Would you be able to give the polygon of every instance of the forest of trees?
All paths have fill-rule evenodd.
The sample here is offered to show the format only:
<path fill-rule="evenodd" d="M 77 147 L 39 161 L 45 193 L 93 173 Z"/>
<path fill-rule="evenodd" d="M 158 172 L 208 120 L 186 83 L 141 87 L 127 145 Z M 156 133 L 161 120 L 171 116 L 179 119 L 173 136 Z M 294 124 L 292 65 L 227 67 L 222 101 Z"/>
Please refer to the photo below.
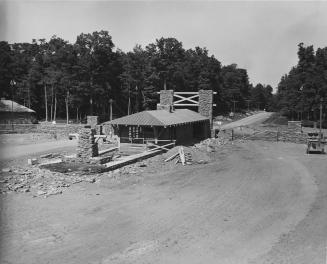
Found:
<path fill-rule="evenodd" d="M 313 46 L 309 46 L 305 47 L 303 43 L 298 44 L 298 64 L 291 69 L 289 73 L 282 77 L 277 89 L 276 102 L 277 109 L 281 110 L 282 113 L 295 120 L 312 120 L 316 121 L 319 120 L 319 111 L 320 103 L 326 106 L 327 98 L 327 47 L 323 48 L 318 48 L 315 52 Z M 326 110 L 324 106 L 324 119 L 326 119 Z"/>
<path fill-rule="evenodd" d="M 251 109 L 273 109 L 275 100 L 272 87 L 259 84 L 255 86 L 249 83 L 249 79 L 246 69 L 238 68 L 236 64 L 224 66 L 214 56 L 210 56 L 207 48 L 184 49 L 182 43 L 174 38 L 161 38 L 143 48 L 137 44 L 132 51 L 126 53 L 116 48 L 108 31 L 101 31 L 87 34 L 79 34 L 74 45 L 54 35 L 49 41 L 44 39 L 34 40 L 30 43 L 17 43 L 11 44 L 4 41 L 0 42 L 0 96 L 16 101 L 36 111 L 39 119 L 54 120 L 58 117 L 62 118 L 79 119 L 89 115 L 99 115 L 107 119 L 110 111 L 109 100 L 113 99 L 113 110 L 114 116 L 121 116 L 129 113 L 133 113 L 146 109 L 155 109 L 158 99 L 157 92 L 165 87 L 177 91 L 196 91 L 202 89 L 211 89 L 218 93 L 215 98 L 217 105 L 215 114 L 232 112 L 235 103 L 236 111 Z M 279 98 L 286 98 L 282 86 L 288 85 L 292 77 L 286 76 L 282 81 L 279 87 Z M 308 50 L 303 48 L 305 62 L 301 62 L 301 72 L 312 65 L 307 65 Z M 306 83 L 304 90 L 309 92 L 308 76 L 303 74 L 301 84 Z M 323 56 L 326 52 L 321 50 L 318 56 Z M 285 103 L 281 104 L 283 108 L 288 107 Z"/>

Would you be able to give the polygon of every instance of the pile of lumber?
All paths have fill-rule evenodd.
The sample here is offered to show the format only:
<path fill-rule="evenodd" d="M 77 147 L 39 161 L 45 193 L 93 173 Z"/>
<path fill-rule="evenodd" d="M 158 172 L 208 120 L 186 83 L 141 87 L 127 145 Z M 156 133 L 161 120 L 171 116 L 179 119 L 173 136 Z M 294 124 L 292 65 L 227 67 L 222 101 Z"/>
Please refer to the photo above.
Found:
<path fill-rule="evenodd" d="M 190 153 L 184 153 L 184 151 L 183 147 L 180 147 L 177 152 L 166 159 L 165 158 L 165 162 L 171 161 L 176 159 L 175 164 L 180 163 L 182 163 L 182 165 L 188 165 L 192 164 L 192 154 Z"/>

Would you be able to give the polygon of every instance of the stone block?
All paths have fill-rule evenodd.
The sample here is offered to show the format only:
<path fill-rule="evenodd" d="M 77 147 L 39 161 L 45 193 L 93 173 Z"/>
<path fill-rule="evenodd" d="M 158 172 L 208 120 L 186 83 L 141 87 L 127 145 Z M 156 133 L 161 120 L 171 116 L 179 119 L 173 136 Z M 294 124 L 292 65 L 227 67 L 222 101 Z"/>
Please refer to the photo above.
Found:
<path fill-rule="evenodd" d="M 161 90 L 160 93 L 160 105 L 173 105 L 173 103 L 174 91 L 172 90 Z"/>

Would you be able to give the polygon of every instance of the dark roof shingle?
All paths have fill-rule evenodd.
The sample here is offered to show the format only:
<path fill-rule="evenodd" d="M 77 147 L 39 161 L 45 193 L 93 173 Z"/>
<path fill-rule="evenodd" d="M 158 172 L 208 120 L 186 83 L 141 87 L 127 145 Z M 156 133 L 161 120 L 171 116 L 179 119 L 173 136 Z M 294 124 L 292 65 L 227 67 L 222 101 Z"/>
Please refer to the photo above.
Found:
<path fill-rule="evenodd" d="M 157 110 L 145 111 L 126 116 L 111 121 L 105 122 L 109 124 L 122 125 L 157 126 L 167 126 L 180 125 L 182 124 L 196 122 L 210 120 L 196 112 L 192 111 L 188 109 L 176 109 L 173 113 L 166 110 Z"/>

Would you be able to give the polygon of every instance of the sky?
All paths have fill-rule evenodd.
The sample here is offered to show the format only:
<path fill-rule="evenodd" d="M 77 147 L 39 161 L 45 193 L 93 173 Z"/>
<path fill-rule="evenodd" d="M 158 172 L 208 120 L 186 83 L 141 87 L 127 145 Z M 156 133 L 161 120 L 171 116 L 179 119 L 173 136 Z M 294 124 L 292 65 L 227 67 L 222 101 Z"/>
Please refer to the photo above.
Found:
<path fill-rule="evenodd" d="M 75 0 L 65 1 L 40 0 L 36 1 L 26 0 L 0 0 L 0 40 L 4 40 L 10 43 L 21 42 L 31 42 L 33 38 L 37 39 L 44 38 L 49 39 L 54 35 L 74 43 L 80 33 L 90 33 L 94 31 L 107 30 L 112 37 L 116 47 L 126 52 L 131 51 L 136 44 L 140 44 L 144 47 L 162 37 L 173 37 L 182 42 L 185 49 L 193 48 L 197 46 L 204 47 L 224 65 L 235 63 L 241 68 L 247 69 L 250 80 L 254 85 L 258 83 L 269 84 L 276 88 L 281 77 L 297 64 L 297 46 L 301 41 L 306 45 L 313 45 L 315 49 L 327 46 L 327 1 L 229 1 L 188 1 L 182 0 L 158 1 L 154 0 L 144 1 L 79 1 Z"/>

